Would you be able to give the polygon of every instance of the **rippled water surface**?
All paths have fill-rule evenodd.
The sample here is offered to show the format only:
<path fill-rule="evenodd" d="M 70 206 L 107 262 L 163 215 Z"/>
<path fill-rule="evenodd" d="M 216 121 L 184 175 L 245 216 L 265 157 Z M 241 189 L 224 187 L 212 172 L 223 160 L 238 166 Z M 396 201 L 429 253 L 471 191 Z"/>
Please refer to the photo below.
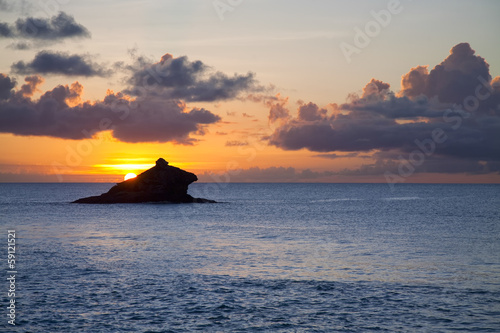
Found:
<path fill-rule="evenodd" d="M 461 331 L 500 332 L 500 185 L 400 185 L 392 193 L 386 184 L 195 184 L 189 187 L 191 195 L 218 200 L 219 204 L 153 204 L 79 205 L 68 203 L 78 198 L 105 192 L 111 184 L 0 184 L 0 223 L 5 240 L 9 229 L 15 229 L 17 238 L 16 329 L 21 332 L 181 332 L 190 331 L 217 332 L 326 332 L 409 331 L 450 332 Z M 0 328 L 11 329 L 4 309 Z M 0 294 L 6 309 L 8 284 Z M 7 276 L 5 265 L 1 274 Z"/>

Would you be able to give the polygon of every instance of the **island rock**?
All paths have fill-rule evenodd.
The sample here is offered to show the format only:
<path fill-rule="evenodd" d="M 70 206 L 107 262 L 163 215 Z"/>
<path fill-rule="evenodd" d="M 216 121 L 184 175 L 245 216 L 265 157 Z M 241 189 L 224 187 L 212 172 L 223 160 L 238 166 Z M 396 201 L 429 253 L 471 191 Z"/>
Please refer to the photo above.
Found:
<path fill-rule="evenodd" d="M 180 203 L 215 203 L 215 201 L 201 198 L 194 198 L 187 193 L 188 185 L 198 180 L 196 175 L 176 167 L 171 166 L 162 157 L 156 161 L 156 165 L 148 170 L 140 174 L 135 178 L 124 181 L 113 186 L 109 191 L 98 196 L 94 196 L 78 199 L 72 203 L 100 204 L 123 203 L 161 202 Z"/>

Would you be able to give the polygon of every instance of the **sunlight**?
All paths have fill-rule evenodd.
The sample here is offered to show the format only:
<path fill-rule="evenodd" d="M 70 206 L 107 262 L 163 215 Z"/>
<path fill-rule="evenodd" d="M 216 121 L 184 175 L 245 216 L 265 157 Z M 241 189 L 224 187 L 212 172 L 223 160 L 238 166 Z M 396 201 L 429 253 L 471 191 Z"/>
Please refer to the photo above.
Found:
<path fill-rule="evenodd" d="M 124 181 L 126 181 L 130 179 L 136 178 L 138 176 L 134 173 L 129 173 L 124 176 Z"/>

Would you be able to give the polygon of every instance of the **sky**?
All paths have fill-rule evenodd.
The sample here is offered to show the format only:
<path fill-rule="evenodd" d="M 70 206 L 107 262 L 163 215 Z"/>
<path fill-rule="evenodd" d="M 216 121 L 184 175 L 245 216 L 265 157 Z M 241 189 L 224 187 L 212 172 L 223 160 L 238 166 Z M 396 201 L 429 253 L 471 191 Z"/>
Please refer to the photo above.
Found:
<path fill-rule="evenodd" d="M 50 0 L 34 1 L 0 0 L 0 182 L 119 182 L 128 172 L 139 173 L 151 167 L 160 156 L 179 168 L 196 173 L 201 182 L 365 182 L 386 183 L 392 187 L 400 183 L 500 183 L 500 45 L 498 41 L 500 1 L 432 1 L 388 0 L 384 1 L 210 0 L 177 1 L 143 0 L 98 1 Z"/>

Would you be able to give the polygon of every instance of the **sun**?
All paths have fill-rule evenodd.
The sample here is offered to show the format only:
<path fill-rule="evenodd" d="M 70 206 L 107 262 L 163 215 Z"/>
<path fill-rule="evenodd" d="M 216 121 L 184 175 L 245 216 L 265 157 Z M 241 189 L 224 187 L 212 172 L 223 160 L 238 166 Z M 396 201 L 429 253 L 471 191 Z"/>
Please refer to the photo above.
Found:
<path fill-rule="evenodd" d="M 124 181 L 126 181 L 130 179 L 136 178 L 138 176 L 134 173 L 129 173 L 124 176 Z"/>

